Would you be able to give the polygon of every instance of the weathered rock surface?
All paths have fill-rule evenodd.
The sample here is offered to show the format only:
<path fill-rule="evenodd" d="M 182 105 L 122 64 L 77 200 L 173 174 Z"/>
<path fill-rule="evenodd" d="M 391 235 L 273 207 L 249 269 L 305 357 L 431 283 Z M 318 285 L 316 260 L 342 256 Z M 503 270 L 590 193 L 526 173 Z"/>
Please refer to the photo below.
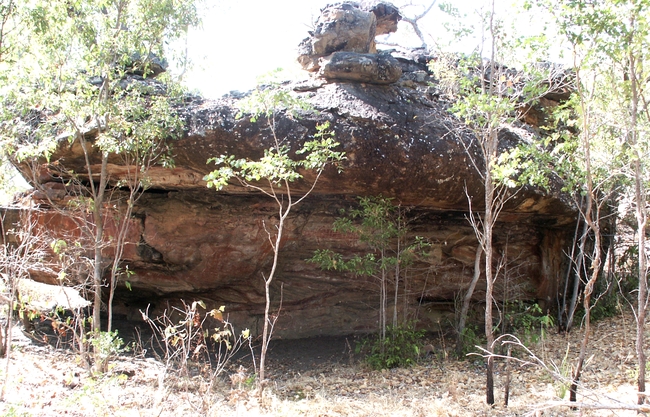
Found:
<path fill-rule="evenodd" d="M 369 83 L 380 84 L 390 84 L 398 81 L 402 74 L 401 69 L 396 59 L 386 54 L 359 54 L 347 52 L 336 52 L 320 60 L 320 67 L 319 75 L 329 80 L 343 80 Z"/>
<path fill-rule="evenodd" d="M 424 328 L 435 329 L 455 300 L 467 287 L 472 277 L 477 240 L 466 218 L 469 194 L 477 211 L 483 200 L 482 182 L 469 158 L 478 154 L 474 140 L 462 124 L 448 113 L 449 103 L 441 99 L 425 63 L 431 58 L 418 51 L 393 57 L 403 75 L 389 86 L 356 82 L 308 83 L 292 86 L 298 96 L 312 104 L 316 111 L 305 112 L 297 118 L 281 113 L 276 122 L 277 133 L 293 151 L 314 134 L 316 124 L 329 121 L 347 157 L 339 174 L 334 167 L 325 171 L 313 193 L 289 216 L 272 294 L 276 308 L 283 302 L 274 337 L 301 337 L 374 331 L 377 325 L 378 290 L 375 280 L 324 270 L 304 261 L 317 249 L 327 248 L 351 255 L 367 250 L 355 236 L 332 232 L 332 224 L 340 210 L 355 206 L 358 196 L 384 195 L 406 209 L 412 236 L 422 236 L 432 245 L 409 269 L 407 286 L 401 285 L 399 309 L 408 309 Z M 116 312 L 138 319 L 138 309 L 152 303 L 152 314 L 177 299 L 200 299 L 213 306 L 225 305 L 236 326 L 261 330 L 264 304 L 263 274 L 267 274 L 272 258 L 267 232 L 278 221 L 275 202 L 236 183 L 219 192 L 206 189 L 203 177 L 212 169 L 205 160 L 223 154 L 258 159 L 274 140 L 265 121 L 235 117 L 240 97 L 228 96 L 214 102 L 193 97 L 182 110 L 188 122 L 186 136 L 174 144 L 175 169 L 154 168 L 150 173 L 151 189 L 137 202 L 124 261 L 135 274 L 130 279 L 132 290 L 118 288 Z M 558 293 L 558 282 L 564 271 L 563 252 L 575 212 L 557 188 L 547 193 L 528 187 L 512 198 L 502 212 L 495 233 L 496 258 L 506 260 L 506 274 L 496 282 L 496 298 L 503 300 L 537 300 L 550 303 Z M 68 198 L 56 168 L 62 165 L 79 173 L 86 172 L 82 150 L 65 142 L 52 157 L 53 165 L 44 164 L 38 172 L 46 187 L 32 196 L 34 202 L 44 202 L 44 193 L 62 202 Z M 523 133 L 534 134 L 534 126 L 523 124 L 500 132 L 501 148 L 520 142 Z M 54 231 L 75 229 L 55 212 L 42 217 L 41 224 Z M 114 185 L 127 169 L 115 158 L 108 167 Z M 314 177 L 306 171 L 304 180 L 294 183 L 294 196 L 307 191 Z M 550 106 L 565 96 L 546 97 Z M 481 287 L 474 293 L 477 301 L 485 297 Z"/>
<path fill-rule="evenodd" d="M 355 2 L 345 2 L 327 6 L 321 10 L 321 14 L 315 25 L 314 31 L 300 43 L 298 60 L 305 70 L 318 73 L 319 76 L 328 80 L 347 80 L 380 84 L 389 84 L 397 81 L 401 75 L 401 68 L 394 59 L 387 55 L 377 55 L 375 36 L 394 32 L 401 17 L 398 9 L 390 3 L 380 2 L 367 9 Z"/>

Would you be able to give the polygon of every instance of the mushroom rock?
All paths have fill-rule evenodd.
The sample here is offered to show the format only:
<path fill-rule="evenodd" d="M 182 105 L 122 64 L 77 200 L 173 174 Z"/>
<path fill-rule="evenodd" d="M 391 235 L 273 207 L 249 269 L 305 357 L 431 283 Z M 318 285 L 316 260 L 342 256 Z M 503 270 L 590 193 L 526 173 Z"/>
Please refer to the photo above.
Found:
<path fill-rule="evenodd" d="M 341 163 L 342 173 L 332 167 L 324 172 L 313 191 L 289 216 L 279 254 L 278 272 L 270 291 L 275 312 L 282 305 L 273 337 L 290 338 L 370 332 L 376 330 L 379 298 L 376 280 L 333 271 L 325 271 L 306 261 L 318 249 L 329 249 L 351 256 L 369 250 L 354 235 L 332 231 L 332 225 L 342 210 L 357 206 L 359 196 L 385 196 L 403 207 L 409 223 L 408 239 L 423 237 L 431 246 L 416 256 L 405 283 L 400 281 L 398 309 L 417 315 L 421 327 L 434 329 L 443 317 L 454 318 L 450 306 L 466 290 L 473 276 L 472 265 L 478 243 L 467 217 L 469 197 L 478 212 L 483 198 L 483 182 L 470 158 L 478 155 L 475 139 L 464 124 L 449 113 L 450 102 L 440 96 L 426 62 L 432 59 L 422 50 L 394 53 L 392 59 L 400 69 L 401 77 L 388 85 L 335 79 L 330 82 L 285 85 L 293 94 L 310 103 L 315 110 L 302 112 L 299 118 L 281 111 L 275 121 L 276 133 L 294 151 L 316 132 L 316 125 L 328 121 L 348 159 Z M 156 167 L 148 172 L 149 187 L 135 205 L 130 240 L 123 261 L 134 274 L 129 278 L 130 289 L 118 286 L 114 310 L 119 317 L 139 318 L 139 309 L 151 305 L 151 315 L 177 300 L 202 300 L 210 307 L 224 306 L 236 328 L 249 327 L 253 333 L 261 332 L 265 299 L 263 277 L 267 274 L 273 258 L 267 232 L 277 223 L 277 205 L 271 198 L 233 183 L 220 192 L 206 189 L 202 177 L 213 169 L 205 160 L 222 154 L 254 159 L 261 157 L 274 140 L 266 122 L 237 116 L 239 103 L 247 95 L 229 95 L 214 101 L 190 96 L 180 110 L 187 122 L 185 137 L 173 143 L 175 169 Z M 557 179 L 551 179 L 548 192 L 527 186 L 513 196 L 501 212 L 494 233 L 494 254 L 508 266 L 494 288 L 497 301 L 529 300 L 553 304 L 565 266 L 564 255 L 577 214 Z M 47 182 L 42 190 L 32 194 L 32 205 L 46 194 L 64 207 L 71 207 L 59 166 L 63 165 L 83 178 L 86 162 L 80 149 L 63 141 L 49 162 L 45 160 L 37 172 Z M 536 126 L 523 123 L 503 128 L 499 134 L 501 150 L 513 146 L 535 131 Z M 66 223 L 57 219 L 61 210 L 43 211 L 50 233 L 65 233 Z M 113 184 L 118 184 L 128 168 L 117 158 L 107 164 Z M 315 176 L 309 171 L 291 189 L 297 197 L 308 191 Z M 343 6 L 338 13 L 353 20 L 362 15 Z M 480 283 L 473 298 L 479 303 L 484 296 L 484 283 Z M 548 107 L 562 99 L 563 95 L 548 95 Z M 89 163 L 99 164 L 99 153 Z"/>
<path fill-rule="evenodd" d="M 310 36 L 300 43 L 298 60 L 304 69 L 311 72 L 318 72 L 319 76 L 329 80 L 339 80 L 343 79 L 381 84 L 385 84 L 397 81 L 401 75 L 399 66 L 388 56 L 368 55 L 376 53 L 375 36 L 394 32 L 401 17 L 398 9 L 390 3 L 382 2 L 366 7 L 355 2 L 345 2 L 324 7 Z"/>
<path fill-rule="evenodd" d="M 344 51 L 360 53 L 369 53 L 374 42 L 376 27 L 376 18 L 373 13 L 359 9 L 358 5 L 346 2 L 334 5 L 330 5 L 321 10 L 321 14 L 316 22 L 314 30 L 310 32 L 310 36 L 302 41 L 299 48 L 300 54 L 298 60 L 304 68 L 310 71 L 318 70 L 318 59 L 338 51 Z"/>

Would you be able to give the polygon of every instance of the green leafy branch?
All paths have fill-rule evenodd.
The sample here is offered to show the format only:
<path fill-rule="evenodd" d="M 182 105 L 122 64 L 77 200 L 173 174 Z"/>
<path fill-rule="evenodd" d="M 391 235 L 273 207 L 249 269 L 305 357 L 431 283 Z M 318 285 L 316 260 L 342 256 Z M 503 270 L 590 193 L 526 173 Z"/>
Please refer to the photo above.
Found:
<path fill-rule="evenodd" d="M 328 164 L 340 162 L 345 159 L 345 153 L 335 150 L 340 144 L 334 140 L 334 132 L 329 129 L 329 122 L 317 125 L 317 132 L 314 136 L 315 140 L 307 141 L 302 148 L 295 152 L 296 155 L 305 155 L 303 159 L 292 159 L 289 146 L 281 145 L 264 151 L 264 156 L 258 160 L 223 155 L 209 159 L 207 163 L 213 163 L 219 167 L 204 177 L 208 187 L 220 190 L 227 186 L 233 178 L 239 181 L 242 185 L 256 189 L 270 196 L 274 196 L 273 188 L 282 187 L 303 177 L 300 170 L 316 170 L 319 177 Z M 272 191 L 252 183 L 267 180 Z M 337 167 L 341 172 L 341 166 Z"/>

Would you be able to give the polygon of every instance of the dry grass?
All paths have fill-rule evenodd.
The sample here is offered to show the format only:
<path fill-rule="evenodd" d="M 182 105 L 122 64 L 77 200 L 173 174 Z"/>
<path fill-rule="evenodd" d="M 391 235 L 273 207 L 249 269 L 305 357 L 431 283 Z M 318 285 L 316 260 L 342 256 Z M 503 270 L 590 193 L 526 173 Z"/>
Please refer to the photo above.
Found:
<path fill-rule="evenodd" d="M 240 376 L 231 379 L 228 374 L 216 380 L 199 376 L 178 378 L 166 371 L 162 364 L 154 360 L 124 356 L 117 360 L 108 374 L 96 379 L 90 378 L 72 353 L 32 343 L 17 330 L 8 375 L 3 364 L 0 380 L 7 378 L 4 401 L 0 403 L 0 416 L 183 416 L 190 415 L 215 416 L 461 416 L 568 415 L 635 415 L 634 411 L 574 410 L 564 407 L 540 410 L 546 402 L 561 400 L 557 397 L 559 385 L 549 374 L 538 367 L 513 365 L 510 405 L 490 408 L 484 404 L 484 379 L 483 366 L 480 360 L 451 361 L 429 360 L 414 368 L 380 372 L 372 371 L 361 365 L 328 365 L 299 374 L 287 373 L 275 376 L 261 395 L 245 384 L 250 372 L 239 368 Z M 612 403 L 616 400 L 631 404 L 636 402 L 634 379 L 634 323 L 630 315 L 623 315 L 596 323 L 589 355 L 590 359 L 583 378 L 583 401 Z M 569 344 L 569 357 L 575 358 L 581 334 L 575 332 L 568 336 L 552 335 L 531 349 L 549 364 L 560 364 Z M 502 402 L 505 377 L 501 365 L 497 377 L 497 401 Z"/>

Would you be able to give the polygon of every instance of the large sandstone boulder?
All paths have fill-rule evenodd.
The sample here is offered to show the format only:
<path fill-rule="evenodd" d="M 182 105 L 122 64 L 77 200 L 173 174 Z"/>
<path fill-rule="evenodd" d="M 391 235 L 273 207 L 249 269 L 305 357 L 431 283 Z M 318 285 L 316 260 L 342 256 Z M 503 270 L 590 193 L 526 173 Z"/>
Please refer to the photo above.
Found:
<path fill-rule="evenodd" d="M 429 329 L 453 317 L 453 302 L 469 285 L 477 240 L 467 220 L 468 194 L 475 200 L 474 210 L 480 210 L 483 192 L 482 183 L 467 154 L 477 152 L 472 137 L 447 110 L 449 103 L 439 97 L 425 63 L 431 58 L 418 53 L 395 58 L 404 72 L 401 80 L 390 85 L 337 82 L 305 88 L 297 84 L 295 94 L 311 103 L 315 110 L 297 118 L 281 113 L 276 121 L 277 133 L 294 150 L 315 132 L 316 124 L 329 121 L 348 159 L 342 163 L 343 173 L 326 169 L 313 193 L 289 217 L 281 251 L 278 275 L 271 291 L 276 308 L 282 297 L 282 312 L 274 334 L 279 337 L 300 337 L 374 331 L 377 321 L 378 294 L 375 280 L 326 270 L 304 261 L 317 249 L 332 249 L 350 255 L 366 250 L 355 236 L 331 231 L 340 210 L 356 206 L 358 196 L 386 196 L 408 209 L 412 237 L 421 236 L 432 244 L 410 269 L 408 287 L 400 289 L 400 307 L 416 314 L 422 326 Z M 213 306 L 225 305 L 236 325 L 250 327 L 253 332 L 261 330 L 264 301 L 262 274 L 267 273 L 272 259 L 266 229 L 277 221 L 274 201 L 234 183 L 220 192 L 206 189 L 203 177 L 213 168 L 205 163 L 209 157 L 224 154 L 257 159 L 273 141 L 266 122 L 236 117 L 241 97 L 227 96 L 214 102 L 193 97 L 182 110 L 188 122 L 187 135 L 174 144 L 175 169 L 157 167 L 150 171 L 151 189 L 137 202 L 124 261 L 135 274 L 130 279 L 131 290 L 119 286 L 115 311 L 124 317 L 139 318 L 138 310 L 150 304 L 152 314 L 179 299 L 200 299 Z M 563 272 L 567 233 L 576 215 L 557 185 L 548 193 L 529 187 L 515 196 L 501 214 L 495 233 L 495 250 L 507 259 L 508 278 L 497 284 L 496 297 L 501 300 L 535 300 L 548 303 L 555 299 Z M 81 149 L 66 142 L 38 169 L 46 187 L 32 195 L 32 203 L 45 203 L 43 192 L 65 205 L 69 198 L 59 173 L 62 165 L 83 175 L 85 163 Z M 75 228 L 57 212 L 46 213 L 40 223 L 53 231 L 68 232 Z M 519 142 L 519 130 L 534 128 L 523 125 L 501 131 L 502 148 Z M 107 166 L 115 184 L 127 170 L 116 158 Z M 293 192 L 299 195 L 307 190 L 313 177 L 306 171 L 304 180 L 294 184 Z M 474 297 L 480 301 L 484 295 L 480 285 Z M 40 276 L 38 280 L 56 282 L 56 277 Z M 99 164 L 98 155 L 90 164 Z"/>
<path fill-rule="evenodd" d="M 366 7 L 355 2 L 346 2 L 327 6 L 323 9 L 310 36 L 300 43 L 298 60 L 304 69 L 311 72 L 318 72 L 319 76 L 329 80 L 348 80 L 382 84 L 387 84 L 397 81 L 401 74 L 401 68 L 389 57 L 376 55 L 375 36 L 394 32 L 401 17 L 398 9 L 390 3 L 382 2 Z"/>
<path fill-rule="evenodd" d="M 398 81 L 402 74 L 401 69 L 396 59 L 386 54 L 359 54 L 347 52 L 335 52 L 329 56 L 320 60 L 320 67 L 319 75 L 329 80 L 343 80 L 367 83 L 382 84 L 390 84 Z"/>
<path fill-rule="evenodd" d="M 344 51 L 363 53 L 368 53 L 374 41 L 376 29 L 376 18 L 373 13 L 362 10 L 350 3 L 342 3 L 342 4 L 327 6 L 321 13 L 312 36 L 311 46 L 314 55 L 325 56 L 337 51 Z"/>
<path fill-rule="evenodd" d="M 332 167 L 324 172 L 313 192 L 287 219 L 272 296 L 275 310 L 282 303 L 281 316 L 275 327 L 275 337 L 302 337 L 375 331 L 379 296 L 375 280 L 333 271 L 324 271 L 305 261 L 318 249 L 331 249 L 350 256 L 369 250 L 355 235 L 334 232 L 331 226 L 342 210 L 357 206 L 359 196 L 385 196 L 404 207 L 410 229 L 407 239 L 419 236 L 431 244 L 415 261 L 399 291 L 399 309 L 417 318 L 422 327 L 432 329 L 451 323 L 454 301 L 465 292 L 472 278 L 477 239 L 467 219 L 468 197 L 473 200 L 473 210 L 481 210 L 483 183 L 471 160 L 478 152 L 475 139 L 466 127 L 447 111 L 451 104 L 441 97 L 426 63 L 433 58 L 420 50 L 390 55 L 368 53 L 377 26 L 387 31 L 400 15 L 386 4 L 372 12 L 347 3 L 327 8 L 309 45 L 329 82 L 307 82 L 283 87 L 314 107 L 298 116 L 281 112 L 275 120 L 276 133 L 293 152 L 316 132 L 316 125 L 328 121 L 348 159 L 341 163 L 342 173 Z M 276 202 L 235 182 L 219 192 L 207 189 L 203 177 L 213 169 L 205 160 L 222 154 L 256 159 L 275 141 L 267 123 L 262 118 L 236 117 L 243 95 L 231 95 L 212 101 L 190 96 L 180 111 L 187 120 L 186 136 L 172 145 L 176 168 L 153 167 L 149 172 L 150 189 L 137 201 L 123 258 L 133 275 L 128 289 L 123 284 L 116 290 L 115 313 L 124 317 L 140 318 L 139 310 L 150 306 L 150 315 L 179 300 L 203 300 L 210 308 L 225 305 L 235 326 L 261 331 L 265 297 L 262 276 L 267 273 L 273 258 L 267 231 L 277 223 Z M 551 308 L 558 293 L 559 281 L 565 272 L 564 253 L 577 214 L 555 179 L 549 192 L 527 186 L 511 198 L 501 213 L 494 234 L 495 257 L 507 265 L 495 288 L 496 300 L 535 300 Z M 27 178 L 39 178 L 44 185 L 29 196 L 29 203 L 43 206 L 38 224 L 53 234 L 71 239 L 80 234 L 63 210 L 47 210 L 49 204 L 72 208 L 63 168 L 73 171 L 83 180 L 87 164 L 80 146 L 63 140 L 56 152 L 39 166 L 20 166 Z M 501 150 L 521 142 L 521 133 L 532 134 L 546 107 L 552 107 L 568 97 L 567 91 L 549 93 L 536 108 L 539 117 L 529 117 L 524 123 L 503 128 L 499 135 Z M 118 185 L 129 169 L 116 157 L 108 165 L 112 185 Z M 307 192 L 314 178 L 313 172 L 304 172 L 304 179 L 293 184 L 294 197 Z M 359 26 L 369 36 L 329 36 L 330 30 Z M 96 173 L 101 160 L 98 153 L 89 159 Z M 56 276 L 34 275 L 40 281 L 56 283 Z M 479 284 L 474 299 L 484 300 L 484 284 Z M 115 235 L 110 221 L 105 236 Z M 105 248 L 104 256 L 111 257 L 111 248 Z M 358 69 L 346 70 L 355 61 Z M 88 132 L 88 141 L 94 141 L 93 132 Z M 128 82 L 155 82 L 135 79 Z"/>

